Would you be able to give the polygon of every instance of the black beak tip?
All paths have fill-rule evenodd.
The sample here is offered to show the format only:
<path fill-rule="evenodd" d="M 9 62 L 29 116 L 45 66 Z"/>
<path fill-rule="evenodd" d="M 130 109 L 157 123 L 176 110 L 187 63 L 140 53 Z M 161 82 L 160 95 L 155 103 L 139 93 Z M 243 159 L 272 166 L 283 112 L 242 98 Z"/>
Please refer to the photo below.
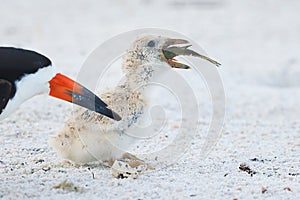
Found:
<path fill-rule="evenodd" d="M 117 120 L 115 121 L 119 121 L 123 119 L 116 113 L 112 111 L 112 119 Z"/>
<path fill-rule="evenodd" d="M 119 121 L 122 119 L 117 113 L 110 109 L 105 106 L 96 107 L 98 106 L 96 106 L 94 110 L 95 112 L 105 116 L 114 120 Z"/>

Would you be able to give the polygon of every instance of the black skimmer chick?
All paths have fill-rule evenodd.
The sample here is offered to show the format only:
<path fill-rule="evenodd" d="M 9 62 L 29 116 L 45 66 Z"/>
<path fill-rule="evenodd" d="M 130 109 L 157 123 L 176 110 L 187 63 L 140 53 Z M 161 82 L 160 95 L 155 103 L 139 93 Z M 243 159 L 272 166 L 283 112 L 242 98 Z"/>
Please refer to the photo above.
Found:
<path fill-rule="evenodd" d="M 189 69 L 189 66 L 176 60 L 175 57 L 181 55 L 198 57 L 206 60 L 217 66 L 221 65 L 219 63 L 190 49 L 190 44 L 187 40 L 179 39 L 173 39 L 159 36 L 150 35 L 137 38 L 123 57 L 122 68 L 126 78 L 124 83 L 101 94 L 99 96 L 112 106 L 113 110 L 121 115 L 122 120 L 118 122 L 107 118 L 102 117 L 97 114 L 84 109 L 79 108 L 71 118 L 67 120 L 63 129 L 55 136 L 50 139 L 49 143 L 57 152 L 62 158 L 67 159 L 80 164 L 96 161 L 106 161 L 111 165 L 116 159 L 129 158 L 139 160 L 136 157 L 125 152 L 134 144 L 135 138 L 126 133 L 131 127 L 141 119 L 147 105 L 147 102 L 143 93 L 143 88 L 136 90 L 137 87 L 146 85 L 156 76 L 160 75 L 160 68 L 170 69 L 170 67 L 174 68 Z"/>
<path fill-rule="evenodd" d="M 83 86 L 64 75 L 59 73 L 55 73 L 50 60 L 45 56 L 33 51 L 10 47 L 0 47 L 0 120 L 5 118 L 17 109 L 20 104 L 32 97 L 39 94 L 46 93 L 54 97 L 73 103 L 116 120 L 122 119 L 118 115 L 111 110 L 107 108 L 107 104 L 102 101 L 102 100 L 89 90 Z"/>

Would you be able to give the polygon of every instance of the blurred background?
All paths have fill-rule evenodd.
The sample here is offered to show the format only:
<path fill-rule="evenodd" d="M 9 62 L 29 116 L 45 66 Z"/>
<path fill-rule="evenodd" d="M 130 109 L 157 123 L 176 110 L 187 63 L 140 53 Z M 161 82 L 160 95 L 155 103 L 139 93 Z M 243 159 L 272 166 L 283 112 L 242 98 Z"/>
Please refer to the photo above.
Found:
<path fill-rule="evenodd" d="M 87 54 L 104 41 L 114 35 L 137 28 L 154 27 L 174 30 L 182 33 L 198 41 L 207 51 L 210 55 L 218 60 L 227 68 L 234 68 L 242 71 L 248 68 L 262 69 L 273 68 L 284 65 L 290 67 L 298 62 L 297 57 L 300 47 L 300 21 L 298 16 L 299 2 L 295 0 L 291 0 L 283 2 L 278 0 L 247 0 L 240 2 L 232 0 L 142 0 L 82 1 L 43 1 L 33 0 L 29 2 L 1 0 L 0 15 L 1 24 L 0 29 L 0 39 L 1 45 L 10 45 L 38 49 L 51 57 L 57 65 L 66 68 L 78 68 Z M 66 53 L 73 56 L 65 56 Z"/>

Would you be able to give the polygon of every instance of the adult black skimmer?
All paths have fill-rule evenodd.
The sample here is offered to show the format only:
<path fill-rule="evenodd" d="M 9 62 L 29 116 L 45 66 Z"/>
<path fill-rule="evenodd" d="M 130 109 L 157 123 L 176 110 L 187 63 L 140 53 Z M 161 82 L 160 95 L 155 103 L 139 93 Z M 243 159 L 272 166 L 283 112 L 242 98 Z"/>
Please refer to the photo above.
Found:
<path fill-rule="evenodd" d="M 10 47 L 0 47 L 0 120 L 5 118 L 17 109 L 20 104 L 32 97 L 39 94 L 46 93 L 52 96 L 78 105 L 116 120 L 121 120 L 120 116 L 108 108 L 106 103 L 105 103 L 98 97 L 88 89 L 64 75 L 59 73 L 55 73 L 54 69 L 50 60 L 45 56 L 33 51 Z"/>
<path fill-rule="evenodd" d="M 102 117 L 98 117 L 96 113 L 91 112 L 82 108 L 78 108 L 74 115 L 70 119 L 66 121 L 65 126 L 58 134 L 50 139 L 49 143 L 58 153 L 62 157 L 70 160 L 76 163 L 86 163 L 99 160 L 107 161 L 110 166 L 114 160 L 122 158 L 132 158 L 136 160 L 134 156 L 125 152 L 136 142 L 135 137 L 127 133 L 132 131 L 139 122 L 146 111 L 148 100 L 145 95 L 147 88 L 147 84 L 155 81 L 155 77 L 163 75 L 164 69 L 174 68 L 189 69 L 189 66 L 176 60 L 175 56 L 194 56 L 205 60 L 219 67 L 220 63 L 206 56 L 189 49 L 191 45 L 187 40 L 170 38 L 153 35 L 147 35 L 136 39 L 123 57 L 122 68 L 126 78 L 124 83 L 108 90 L 99 96 L 111 105 L 113 110 L 121 114 L 122 120 L 118 122 Z"/>

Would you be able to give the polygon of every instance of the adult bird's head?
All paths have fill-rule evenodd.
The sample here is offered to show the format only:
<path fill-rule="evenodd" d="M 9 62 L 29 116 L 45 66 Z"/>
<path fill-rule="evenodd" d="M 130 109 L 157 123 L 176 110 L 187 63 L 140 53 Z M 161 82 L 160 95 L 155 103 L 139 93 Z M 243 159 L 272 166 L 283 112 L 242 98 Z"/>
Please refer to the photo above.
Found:
<path fill-rule="evenodd" d="M 18 106 L 28 99 L 39 94 L 46 93 L 59 99 L 73 103 L 111 118 L 117 120 L 121 119 L 119 115 L 110 110 L 104 102 L 92 92 L 80 84 L 60 73 L 56 74 L 51 62 L 46 56 L 33 51 L 10 47 L 0 47 L 0 120 L 6 117 L 18 108 Z"/>

